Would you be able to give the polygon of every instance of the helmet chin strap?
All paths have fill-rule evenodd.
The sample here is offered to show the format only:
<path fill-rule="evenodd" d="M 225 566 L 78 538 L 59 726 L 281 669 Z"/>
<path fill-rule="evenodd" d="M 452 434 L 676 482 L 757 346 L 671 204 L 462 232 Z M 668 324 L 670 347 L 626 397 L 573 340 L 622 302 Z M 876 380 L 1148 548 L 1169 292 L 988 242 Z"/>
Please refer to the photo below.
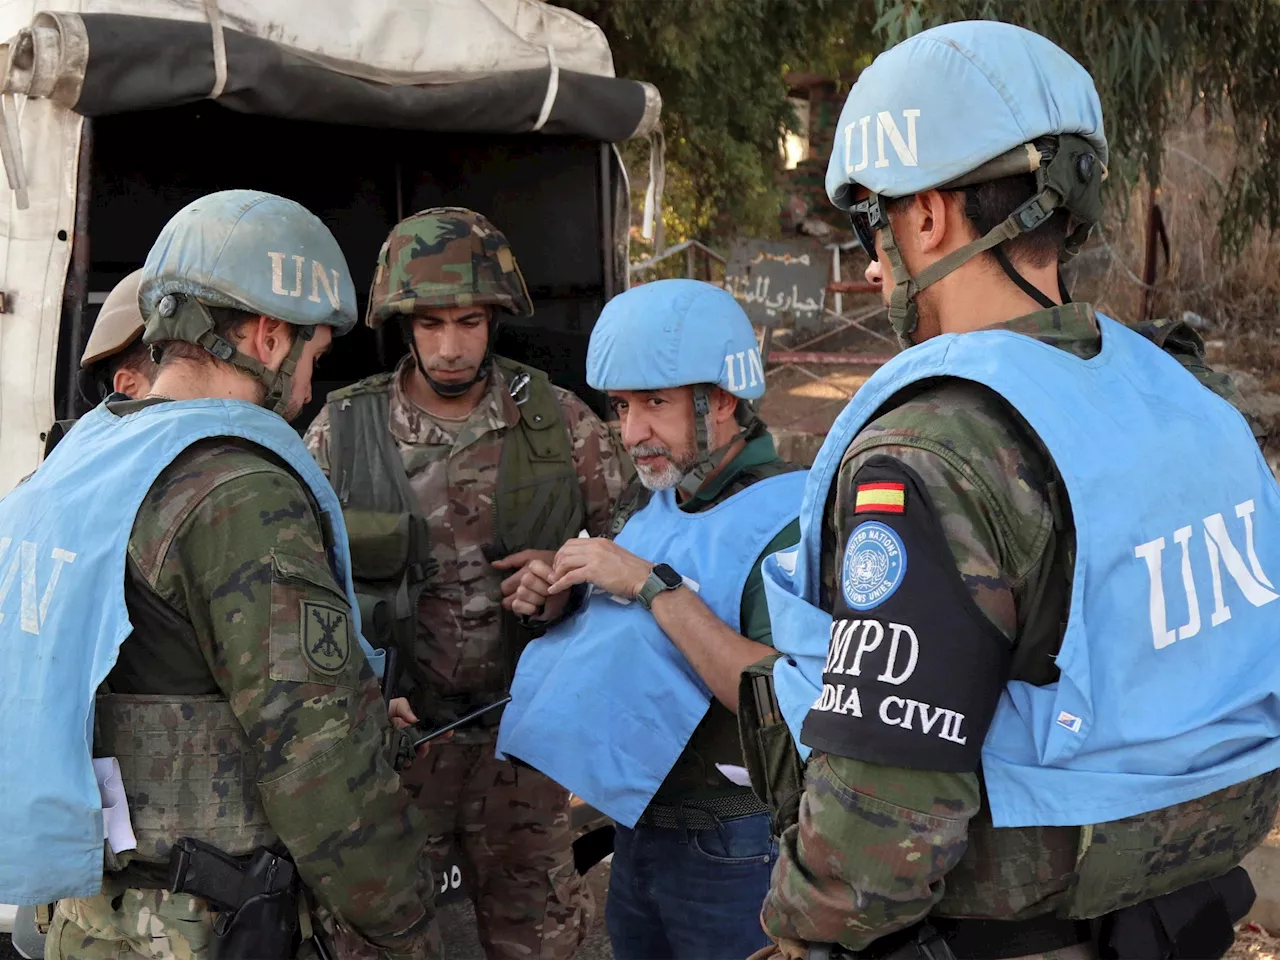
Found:
<path fill-rule="evenodd" d="M 246 354 L 215 332 L 215 323 L 205 304 L 196 298 L 178 294 L 170 294 L 163 298 L 148 326 L 157 326 L 158 333 L 150 340 L 178 339 L 201 347 L 215 357 L 245 373 L 264 387 L 265 394 L 259 405 L 282 416 L 287 411 L 291 397 L 291 384 L 306 343 L 313 335 L 313 328 L 291 325 L 294 334 L 292 344 L 279 370 L 273 371 L 259 360 Z M 153 344 L 152 359 L 158 360 Z"/>
<path fill-rule="evenodd" d="M 904 263 L 890 220 L 883 212 L 888 199 L 872 194 L 870 198 L 879 212 L 877 227 L 895 285 L 890 297 L 889 318 L 897 339 L 905 350 L 913 344 L 911 337 L 918 325 L 917 294 L 989 249 L 1009 279 L 1044 309 L 1056 306 L 1049 298 L 1017 272 L 1000 245 L 1022 233 L 1035 230 L 1061 208 L 1079 221 L 1067 237 L 1061 254 L 1068 259 L 1076 254 L 1101 216 L 1101 185 L 1106 176 L 1105 165 L 1098 160 L 1091 145 L 1074 134 L 1061 134 L 1054 139 L 1050 153 L 1041 152 L 1031 168 L 1036 178 L 1036 193 L 982 237 L 951 252 L 913 277 Z M 953 182 L 952 189 L 981 182 L 971 176 Z M 1069 302 L 1059 268 L 1058 285 L 1064 303 Z M 1010 152 L 1027 159 L 1024 151 L 1033 148 L 1033 144 Z M 1002 169 L 998 175 L 1008 175 L 1008 169 Z M 1005 163 L 1007 156 L 992 162 Z"/>
<path fill-rule="evenodd" d="M 991 250 L 1004 271 L 1021 290 L 1046 309 L 1057 305 L 1015 270 L 1000 245 L 1028 229 L 1015 213 L 980 238 L 953 251 L 913 276 L 907 268 L 896 242 L 892 222 L 887 222 L 880 230 L 881 244 L 891 268 L 895 286 L 890 296 L 889 320 L 900 346 L 905 350 L 913 345 L 912 335 L 918 327 L 919 314 L 916 298 L 922 291 L 984 252 Z"/>
<path fill-rule="evenodd" d="M 729 451 L 737 437 L 713 451 L 710 447 L 709 426 L 708 422 L 710 410 L 709 391 L 705 385 L 694 385 L 693 390 L 695 439 L 698 458 L 692 467 L 685 472 L 677 485 L 677 489 L 687 498 L 696 493 L 701 487 L 709 475 L 722 465 Z"/>
<path fill-rule="evenodd" d="M 402 333 L 413 357 L 417 368 L 430 388 L 439 396 L 446 399 L 455 399 L 466 394 L 474 384 L 486 380 L 490 374 L 493 364 L 493 342 L 495 338 L 497 323 L 496 319 L 490 320 L 487 350 L 474 377 L 469 381 L 457 383 L 445 383 L 435 379 L 429 374 L 422 361 L 412 330 L 412 318 L 406 318 L 402 324 Z"/>

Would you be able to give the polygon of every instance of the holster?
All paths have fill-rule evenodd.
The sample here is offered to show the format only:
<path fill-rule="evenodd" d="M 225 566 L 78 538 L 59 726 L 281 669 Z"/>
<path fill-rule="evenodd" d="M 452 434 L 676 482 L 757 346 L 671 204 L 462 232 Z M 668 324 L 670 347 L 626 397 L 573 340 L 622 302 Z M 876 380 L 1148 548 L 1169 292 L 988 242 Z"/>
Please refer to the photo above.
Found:
<path fill-rule="evenodd" d="M 256 960 L 273 960 L 294 956 L 298 916 L 299 883 L 294 865 L 288 857 L 261 847 L 245 858 L 232 857 L 206 843 L 184 837 L 173 848 L 170 860 L 170 891 L 176 893 L 185 893 L 207 900 L 219 912 L 214 922 L 210 954 L 213 960 L 252 958 Z"/>
<path fill-rule="evenodd" d="M 749 666 L 743 673 L 740 683 L 738 720 L 744 763 L 748 771 L 753 791 L 761 802 L 767 805 L 772 813 L 775 833 L 779 836 L 798 821 L 799 805 L 804 785 L 804 766 L 774 693 L 772 671 L 779 654 Z"/>
<path fill-rule="evenodd" d="M 1220 958 L 1234 943 L 1234 925 L 1248 913 L 1255 901 L 1255 891 L 1247 871 L 1238 866 L 1223 876 L 1195 884 L 1121 909 L 1101 918 L 1098 942 L 1099 956 L 1105 960 L 1159 960 Z"/>

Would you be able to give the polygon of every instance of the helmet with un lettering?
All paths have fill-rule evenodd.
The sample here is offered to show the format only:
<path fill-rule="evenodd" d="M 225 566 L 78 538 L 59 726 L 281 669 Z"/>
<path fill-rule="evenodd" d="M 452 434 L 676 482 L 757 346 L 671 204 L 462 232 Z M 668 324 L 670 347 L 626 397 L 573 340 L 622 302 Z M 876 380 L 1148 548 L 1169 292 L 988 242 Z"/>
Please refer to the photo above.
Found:
<path fill-rule="evenodd" d="M 268 390 L 263 405 L 280 412 L 289 403 L 289 384 L 306 341 L 318 326 L 331 326 L 336 337 L 351 331 L 357 319 L 355 293 L 347 263 L 335 238 L 319 218 L 295 201 L 255 190 L 229 190 L 212 193 L 185 206 L 165 225 L 145 261 L 139 291 L 139 305 L 147 322 L 143 340 L 150 345 L 176 339 L 195 344 L 261 381 Z M 224 307 L 281 320 L 298 328 L 291 352 L 278 372 L 271 371 L 217 334 L 209 307 Z"/>
<path fill-rule="evenodd" d="M 1058 209 L 1069 211 L 1071 229 L 1062 255 L 1073 256 L 1101 216 L 1101 187 L 1108 155 L 1100 101 L 1090 75 L 1068 53 L 1042 35 L 999 21 L 966 21 L 942 25 L 913 36 L 878 56 L 853 85 L 841 114 L 826 177 L 827 195 L 837 207 L 850 213 L 857 237 L 874 259 L 877 230 L 895 278 L 889 318 L 905 347 L 916 324 L 915 295 L 978 254 L 991 249 L 1007 272 L 1011 270 L 997 246 L 1042 224 Z M 914 277 L 904 267 L 882 201 L 934 189 L 951 190 L 1022 174 L 1034 175 L 1036 194 L 985 236 L 957 250 Z M 869 193 L 862 201 L 855 198 L 858 187 Z"/>
<path fill-rule="evenodd" d="M 651 282 L 628 290 L 608 302 L 592 330 L 587 355 L 587 379 L 590 386 L 600 391 L 635 391 L 693 387 L 693 421 L 697 460 L 685 473 L 678 486 L 687 494 L 692 494 L 725 458 L 731 444 L 712 451 L 710 441 L 708 384 L 717 386 L 742 400 L 745 413 L 738 421 L 749 429 L 757 422 L 749 402 L 763 395 L 766 381 L 751 321 L 730 293 L 708 283 L 683 278 Z"/>
<path fill-rule="evenodd" d="M 761 398 L 766 388 L 760 354 L 749 318 L 730 293 L 701 280 L 671 279 L 642 284 L 615 297 L 606 304 L 591 333 L 587 359 L 587 383 L 597 390 L 652 390 L 711 383 L 744 400 Z"/>

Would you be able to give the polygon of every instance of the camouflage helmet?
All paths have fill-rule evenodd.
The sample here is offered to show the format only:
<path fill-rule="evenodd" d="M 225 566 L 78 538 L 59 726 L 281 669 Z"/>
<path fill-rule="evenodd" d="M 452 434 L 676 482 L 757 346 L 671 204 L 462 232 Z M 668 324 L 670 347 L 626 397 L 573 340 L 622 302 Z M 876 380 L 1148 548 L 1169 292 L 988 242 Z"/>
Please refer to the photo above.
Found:
<path fill-rule="evenodd" d="M 141 337 L 144 327 L 144 321 L 138 305 L 138 293 L 142 270 L 138 269 L 119 282 L 110 292 L 103 303 L 86 344 L 80 363 L 81 369 L 87 369 L 98 362 L 123 353 Z"/>
<path fill-rule="evenodd" d="M 397 223 L 380 250 L 365 320 L 372 329 L 381 327 L 389 317 L 410 316 L 420 308 L 451 306 L 494 305 L 518 316 L 532 316 L 533 308 L 523 276 L 505 235 L 481 214 L 461 207 L 440 207 L 424 210 Z"/>

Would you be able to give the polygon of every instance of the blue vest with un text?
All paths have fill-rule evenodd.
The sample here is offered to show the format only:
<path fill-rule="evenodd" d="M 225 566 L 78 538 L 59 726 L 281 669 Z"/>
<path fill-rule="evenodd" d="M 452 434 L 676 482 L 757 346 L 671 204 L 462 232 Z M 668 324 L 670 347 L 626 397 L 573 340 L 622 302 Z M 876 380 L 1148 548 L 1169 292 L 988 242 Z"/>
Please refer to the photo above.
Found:
<path fill-rule="evenodd" d="M 633 827 L 681 754 L 710 705 L 711 691 L 651 616 L 638 602 L 621 602 L 594 588 L 584 608 L 527 646 L 519 662 L 497 740 L 498 757 L 519 758 L 623 825 Z M 747 578 L 765 548 L 796 516 L 806 475 L 799 471 L 760 480 L 711 508 L 694 514 L 679 510 L 672 489 L 654 493 L 648 505 L 629 519 L 615 543 L 651 563 L 668 563 L 696 587 L 699 597 L 730 629 L 739 630 L 742 597 Z"/>
<path fill-rule="evenodd" d="M 1046 446 L 1067 487 L 1078 546 L 1065 637 L 1057 660 L 1061 679 L 1045 686 L 1008 682 L 984 743 L 981 768 L 996 827 L 1093 824 L 1133 816 L 1206 795 L 1280 767 L 1280 492 L 1243 417 L 1151 342 L 1101 314 L 1102 350 L 1089 361 L 1014 332 L 994 330 L 939 336 L 900 354 L 865 383 L 834 425 L 810 473 L 801 510 L 800 548 L 775 554 L 763 565 L 775 642 L 789 657 L 778 659 L 774 674 L 777 697 L 797 743 L 805 716 L 819 696 L 833 618 L 817 607 L 822 514 L 843 453 L 867 421 L 890 398 L 912 382 L 941 375 L 969 379 L 997 391 L 1023 416 Z"/>
<path fill-rule="evenodd" d="M 345 586 L 358 635 L 359 613 L 351 583 L 347 538 L 336 496 L 294 430 L 276 414 L 241 401 L 199 400 L 156 404 L 126 416 L 115 416 L 103 403 L 79 421 L 31 478 L 0 500 L 0 825 L 0 903 L 40 905 L 59 898 L 97 896 L 103 883 L 104 829 L 99 790 L 91 762 L 95 694 L 115 663 L 119 647 L 132 631 L 124 595 L 127 545 L 136 514 L 158 475 L 189 445 L 209 437 L 238 437 L 254 442 L 283 459 L 303 481 L 327 516 L 336 537 L 331 562 L 339 583 Z M 370 663 L 379 673 L 382 651 Z"/>

